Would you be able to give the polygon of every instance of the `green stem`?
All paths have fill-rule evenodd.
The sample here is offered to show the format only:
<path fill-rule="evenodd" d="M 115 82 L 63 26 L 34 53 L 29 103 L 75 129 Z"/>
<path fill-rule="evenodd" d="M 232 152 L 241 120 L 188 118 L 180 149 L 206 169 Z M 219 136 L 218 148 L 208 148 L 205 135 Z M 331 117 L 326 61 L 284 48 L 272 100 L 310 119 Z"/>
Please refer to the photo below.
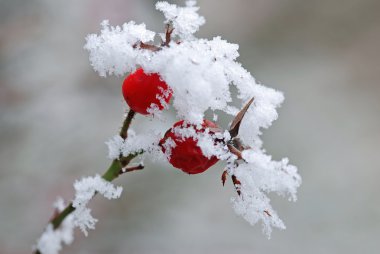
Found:
<path fill-rule="evenodd" d="M 75 210 L 75 209 L 72 205 L 72 203 L 70 203 L 67 207 L 51 220 L 50 222 L 53 226 L 54 229 L 57 229 L 61 224 L 65 218 Z"/>
<path fill-rule="evenodd" d="M 135 111 L 131 110 L 130 110 L 127 115 L 126 119 L 125 119 L 122 127 L 120 131 L 120 136 L 124 139 L 126 139 L 128 134 L 127 133 L 133 118 L 135 115 Z"/>

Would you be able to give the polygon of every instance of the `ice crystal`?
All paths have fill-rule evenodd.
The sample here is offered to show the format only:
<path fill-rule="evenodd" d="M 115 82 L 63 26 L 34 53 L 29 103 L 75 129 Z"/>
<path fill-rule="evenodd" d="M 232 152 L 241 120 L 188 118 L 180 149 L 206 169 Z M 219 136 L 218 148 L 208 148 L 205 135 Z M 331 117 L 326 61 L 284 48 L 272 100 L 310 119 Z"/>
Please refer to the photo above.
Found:
<path fill-rule="evenodd" d="M 101 177 L 98 174 L 93 177 L 86 177 L 79 180 L 75 181 L 74 185 L 75 193 L 75 197 L 72 203 L 72 206 L 77 209 L 72 213 L 73 218 L 73 222 L 75 226 L 79 227 L 86 236 L 88 235 L 87 229 L 94 229 L 97 221 L 91 214 L 91 209 L 87 207 L 88 202 L 92 199 L 95 194 L 98 193 L 108 199 L 116 199 L 120 197 L 122 190 L 120 186 L 116 187 L 111 183 L 105 180 Z"/>

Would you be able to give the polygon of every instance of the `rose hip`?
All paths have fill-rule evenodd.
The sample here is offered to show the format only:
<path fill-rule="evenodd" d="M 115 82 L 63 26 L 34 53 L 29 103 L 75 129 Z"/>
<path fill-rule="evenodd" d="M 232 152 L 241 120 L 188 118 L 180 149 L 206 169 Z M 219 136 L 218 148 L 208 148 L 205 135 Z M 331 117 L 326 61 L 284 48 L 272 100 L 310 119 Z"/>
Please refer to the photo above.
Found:
<path fill-rule="evenodd" d="M 123 97 L 131 109 L 136 112 L 145 115 L 150 114 L 149 109 L 154 107 L 160 110 L 164 109 L 165 104 L 169 103 L 170 99 L 172 95 L 172 92 L 168 85 L 163 81 L 157 73 L 146 74 L 142 68 L 139 68 L 128 76 L 124 80 L 122 88 Z"/>
<path fill-rule="evenodd" d="M 216 156 L 206 157 L 202 152 L 201 148 L 197 145 L 197 141 L 192 137 L 183 137 L 177 133 L 172 130 L 175 128 L 187 128 L 191 126 L 191 125 L 184 126 L 184 121 L 182 120 L 173 125 L 173 127 L 166 132 L 165 136 L 161 139 L 160 144 L 162 150 L 165 154 L 166 149 L 165 147 L 165 143 L 169 138 L 173 141 L 175 145 L 171 149 L 170 157 L 168 158 L 170 163 L 175 167 L 189 174 L 196 174 L 204 172 L 218 161 L 218 159 Z M 206 127 L 210 129 L 209 133 L 211 134 L 215 133 L 215 130 L 218 130 L 218 126 L 214 123 L 208 120 L 204 120 L 201 129 L 195 129 L 197 133 L 201 133 L 205 132 Z"/>

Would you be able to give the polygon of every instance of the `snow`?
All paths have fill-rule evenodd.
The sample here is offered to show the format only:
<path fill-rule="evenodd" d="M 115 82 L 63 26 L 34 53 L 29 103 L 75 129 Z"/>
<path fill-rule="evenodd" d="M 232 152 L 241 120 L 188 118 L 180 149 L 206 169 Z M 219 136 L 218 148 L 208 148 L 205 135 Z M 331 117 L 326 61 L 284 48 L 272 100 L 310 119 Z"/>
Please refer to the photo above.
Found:
<path fill-rule="evenodd" d="M 234 209 L 236 213 L 242 216 L 252 225 L 260 221 L 262 222 L 263 230 L 266 235 L 270 237 L 273 227 L 281 229 L 286 229 L 284 224 L 270 205 L 270 201 L 266 194 L 273 192 L 286 197 L 291 201 L 296 201 L 296 192 L 301 183 L 301 179 L 297 172 L 297 168 L 288 164 L 288 159 L 283 159 L 280 161 L 273 161 L 270 156 L 266 155 L 261 150 L 255 151 L 251 149 L 242 152 L 242 157 L 248 163 L 242 163 L 229 172 L 234 175 L 240 180 L 241 184 L 240 188 L 242 196 L 232 199 Z M 269 212 L 270 216 L 265 212 Z"/>
<path fill-rule="evenodd" d="M 238 137 L 244 146 L 250 149 L 242 152 L 243 160 L 236 163 L 237 156 L 233 155 L 224 144 L 231 138 L 227 131 L 221 133 L 197 132 L 194 127 L 175 128 L 175 132 L 184 137 L 193 137 L 206 157 L 216 156 L 221 160 L 227 161 L 228 173 L 236 176 L 241 183 L 238 187 L 242 195 L 232 198 L 234 210 L 251 224 L 262 223 L 264 232 L 269 238 L 273 228 L 285 229 L 285 225 L 271 206 L 267 194 L 273 192 L 295 202 L 297 189 L 302 182 L 295 166 L 290 165 L 287 158 L 276 161 L 266 154 L 260 137 L 262 130 L 271 126 L 272 122 L 278 118 L 277 108 L 281 106 L 285 96 L 280 92 L 257 83 L 255 79 L 237 60 L 239 46 L 217 37 L 210 39 L 198 38 L 194 35 L 205 22 L 204 18 L 198 14 L 198 8 L 195 1 L 187 1 L 183 8 L 163 1 L 156 4 L 156 9 L 162 12 L 165 18 L 164 24 L 174 28 L 170 44 L 154 51 L 140 47 L 140 42 L 153 44 L 156 33 L 146 29 L 145 24 L 136 24 L 132 21 L 119 26 L 113 27 L 106 21 L 101 24 L 102 28 L 99 35 L 93 34 L 88 36 L 85 47 L 88 51 L 91 64 L 96 72 L 101 76 L 113 75 L 122 76 L 141 66 L 146 73 L 158 73 L 173 91 L 172 107 L 164 110 L 174 110 L 177 119 L 198 126 L 202 123 L 206 112 L 210 112 L 217 124 L 219 112 L 223 112 L 233 118 L 250 98 L 255 99 L 242 120 Z M 159 157 L 160 151 L 158 144 L 164 133 L 157 131 L 137 134 L 131 130 L 125 142 L 119 135 L 112 138 L 107 142 L 109 149 L 108 158 L 117 159 L 120 154 L 127 155 L 141 151 L 147 152 L 149 156 Z M 168 138 L 164 144 L 166 157 L 170 157 L 171 148 L 176 144 Z M 152 105 L 149 111 L 163 121 L 156 105 Z M 85 227 L 91 228 L 95 222 L 89 218 Z M 225 142 L 216 143 L 215 138 L 224 139 Z M 237 97 L 232 96 L 232 90 L 237 90 Z M 89 210 L 84 210 L 83 214 L 89 214 Z M 163 38 L 163 34 L 157 33 Z"/>
<path fill-rule="evenodd" d="M 119 135 L 116 135 L 110 139 L 106 142 L 106 144 L 108 148 L 108 158 L 114 160 L 112 159 L 117 159 L 119 158 L 121 153 L 122 153 L 122 147 L 124 143 L 124 139 Z"/>
<path fill-rule="evenodd" d="M 75 193 L 75 197 L 72 203 L 72 206 L 77 209 L 72 213 L 73 219 L 73 224 L 81 229 L 83 233 L 87 236 L 88 234 L 87 229 L 94 229 L 97 221 L 91 214 L 91 209 L 87 207 L 88 202 L 93 198 L 96 193 L 102 195 L 108 199 L 116 199 L 121 196 L 122 188 L 121 186 L 116 187 L 111 183 L 105 180 L 99 175 L 95 175 L 94 177 L 85 177 L 80 180 L 75 181 L 74 185 Z"/>
<path fill-rule="evenodd" d="M 202 26 L 205 22 L 204 17 L 200 16 L 197 12 L 200 8 L 195 6 L 196 1 L 186 1 L 186 7 L 179 7 L 173 4 L 170 4 L 166 2 L 156 2 L 156 9 L 162 12 L 166 18 L 165 23 L 168 24 L 172 24 L 173 28 L 174 28 L 173 35 L 177 35 L 182 40 L 186 40 L 193 39 L 193 34 L 198 31 L 200 26 Z"/>
<path fill-rule="evenodd" d="M 207 158 L 212 158 L 210 157 L 215 156 L 221 159 L 227 159 L 230 155 L 226 144 L 222 142 L 215 142 L 216 139 L 225 140 L 226 142 L 229 138 L 229 133 L 226 131 L 225 133 L 215 132 L 217 133 L 211 132 L 209 128 L 199 131 L 203 127 L 199 126 L 189 125 L 184 124 L 179 126 L 172 128 L 172 131 L 178 139 L 183 139 L 191 138 L 197 141 L 197 146 L 201 148 L 202 152 Z M 170 153 L 172 147 L 169 146 L 167 150 L 169 150 L 168 153 Z M 169 144 L 174 141 L 170 140 Z"/>
<path fill-rule="evenodd" d="M 133 21 L 126 23 L 121 26 L 111 27 L 107 19 L 101 23 L 102 29 L 100 36 L 94 34 L 88 35 L 86 39 L 87 42 L 84 48 L 90 52 L 90 60 L 91 64 L 100 76 L 105 76 L 108 74 L 122 75 L 127 72 L 130 72 L 136 69 L 136 61 L 140 54 L 138 50 L 134 48 L 138 42 L 148 42 L 154 40 L 155 33 L 146 29 L 145 24 L 136 25 Z"/>

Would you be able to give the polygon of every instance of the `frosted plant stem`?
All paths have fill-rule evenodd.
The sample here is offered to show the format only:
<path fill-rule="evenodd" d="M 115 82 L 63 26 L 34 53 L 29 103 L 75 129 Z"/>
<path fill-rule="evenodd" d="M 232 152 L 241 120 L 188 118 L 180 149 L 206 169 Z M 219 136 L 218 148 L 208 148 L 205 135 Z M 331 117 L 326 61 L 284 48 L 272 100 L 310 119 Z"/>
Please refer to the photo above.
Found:
<path fill-rule="evenodd" d="M 124 167 L 129 164 L 130 161 L 142 153 L 134 153 L 122 158 L 113 160 L 111 164 L 107 170 L 102 176 L 103 179 L 110 182 L 117 178 L 120 175 L 125 172 L 122 171 L 122 164 Z M 75 206 L 74 208 L 71 201 L 66 208 L 52 218 L 49 223 L 53 226 L 53 229 L 57 229 L 68 215 L 75 211 Z M 123 125 L 119 134 L 123 139 L 127 139 L 127 132 L 129 128 L 135 114 L 134 110 L 130 110 L 127 115 L 123 123 Z M 37 249 L 33 254 L 41 254 L 41 252 Z M 128 172 L 130 171 L 125 171 Z"/>
<path fill-rule="evenodd" d="M 126 119 L 125 119 L 122 127 L 120 131 L 120 136 L 124 139 L 128 138 L 127 137 L 127 132 L 134 116 L 135 116 L 135 111 L 131 110 L 130 110 L 127 115 Z"/>

